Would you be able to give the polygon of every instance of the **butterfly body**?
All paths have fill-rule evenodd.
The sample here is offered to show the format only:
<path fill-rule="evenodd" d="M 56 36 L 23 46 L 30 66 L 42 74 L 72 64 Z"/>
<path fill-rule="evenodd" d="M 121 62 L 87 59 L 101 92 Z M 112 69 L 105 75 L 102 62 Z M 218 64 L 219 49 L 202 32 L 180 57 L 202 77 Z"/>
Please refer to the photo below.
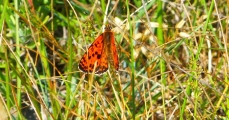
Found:
<path fill-rule="evenodd" d="M 111 28 L 108 24 L 105 28 L 105 32 L 98 36 L 94 42 L 91 45 L 81 59 L 79 63 L 79 69 L 84 72 L 87 73 L 92 73 L 95 68 L 95 74 L 101 74 L 107 71 L 109 65 L 114 67 L 116 71 L 118 71 L 119 65 L 118 56 L 115 44 L 115 39 L 114 34 L 111 30 Z"/>

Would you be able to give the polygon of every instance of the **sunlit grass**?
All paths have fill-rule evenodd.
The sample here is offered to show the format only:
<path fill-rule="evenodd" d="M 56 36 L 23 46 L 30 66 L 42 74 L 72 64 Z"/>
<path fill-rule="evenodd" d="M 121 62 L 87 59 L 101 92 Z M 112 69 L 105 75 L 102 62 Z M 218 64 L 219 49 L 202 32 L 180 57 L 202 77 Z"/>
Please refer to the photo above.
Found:
<path fill-rule="evenodd" d="M 27 119 L 31 118 L 44 119 L 121 119 L 225 119 L 229 117 L 228 110 L 229 103 L 228 88 L 229 59 L 228 50 L 228 12 L 228 5 L 222 1 L 218 1 L 218 3 L 202 1 L 186 1 L 182 4 L 181 2 L 147 1 L 144 2 L 136 0 L 132 1 L 110 1 L 109 5 L 107 1 L 101 0 L 91 2 L 87 1 L 21 1 L 20 3 L 4 0 L 0 6 L 0 11 L 1 15 L 0 22 L 1 31 L 0 50 L 0 90 L 1 94 L 0 111 L 6 119 Z M 116 40 L 116 45 L 119 55 L 119 70 L 117 74 L 111 68 L 107 72 L 101 75 L 89 74 L 82 73 L 78 68 L 79 61 L 89 46 L 103 30 L 103 26 L 108 23 L 112 25 Z"/>

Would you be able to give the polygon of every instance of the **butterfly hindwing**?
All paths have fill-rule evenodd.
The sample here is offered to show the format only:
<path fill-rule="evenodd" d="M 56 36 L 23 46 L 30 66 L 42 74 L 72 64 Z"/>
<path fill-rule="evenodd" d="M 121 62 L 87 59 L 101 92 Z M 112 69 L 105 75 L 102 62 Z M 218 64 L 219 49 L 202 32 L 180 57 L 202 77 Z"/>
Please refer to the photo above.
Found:
<path fill-rule="evenodd" d="M 106 51 L 107 53 L 106 49 L 108 49 L 106 47 L 108 46 L 104 46 L 103 49 L 101 56 L 101 58 L 98 62 L 98 66 L 96 72 L 96 74 L 101 74 L 107 71 L 108 69 L 108 61 L 107 58 L 108 60 L 107 56 L 108 58 Z"/>

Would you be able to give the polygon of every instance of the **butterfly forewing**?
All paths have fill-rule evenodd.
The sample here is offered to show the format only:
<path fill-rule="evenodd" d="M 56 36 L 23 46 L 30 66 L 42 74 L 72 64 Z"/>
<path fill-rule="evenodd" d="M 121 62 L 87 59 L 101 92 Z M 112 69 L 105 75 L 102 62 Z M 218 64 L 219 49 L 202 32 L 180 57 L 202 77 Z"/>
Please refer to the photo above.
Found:
<path fill-rule="evenodd" d="M 95 72 L 97 71 L 99 64 L 100 59 L 101 59 L 103 48 L 103 34 L 101 34 L 91 45 L 81 59 L 79 63 L 79 69 L 84 72 L 88 73 L 89 71 L 89 73 L 93 72 L 94 67 L 95 67 L 95 63 L 97 62 L 96 68 L 95 68 Z"/>
<path fill-rule="evenodd" d="M 118 71 L 119 67 L 118 53 L 117 53 L 116 46 L 115 46 L 115 38 L 114 35 L 112 36 L 112 39 L 111 39 L 111 48 L 112 48 L 112 53 L 113 53 L 113 61 L 114 61 L 114 66 L 116 71 Z M 113 34 L 113 33 L 112 33 Z"/>

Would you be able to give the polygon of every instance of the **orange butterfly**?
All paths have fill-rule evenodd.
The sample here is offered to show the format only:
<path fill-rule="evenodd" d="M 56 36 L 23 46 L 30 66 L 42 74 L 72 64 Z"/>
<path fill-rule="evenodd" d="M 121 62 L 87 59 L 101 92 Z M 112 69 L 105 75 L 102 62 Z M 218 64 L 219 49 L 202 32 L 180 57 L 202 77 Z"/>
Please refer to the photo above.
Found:
<path fill-rule="evenodd" d="M 118 55 L 116 50 L 114 33 L 110 30 L 113 28 L 109 25 L 106 25 L 105 30 L 102 34 L 98 36 L 88 49 L 88 51 L 84 54 L 79 63 L 79 66 L 78 66 L 80 70 L 86 73 L 92 73 L 95 68 L 95 74 L 101 74 L 107 71 L 108 69 L 108 62 L 110 66 L 112 64 L 117 72 L 119 67 Z"/>

